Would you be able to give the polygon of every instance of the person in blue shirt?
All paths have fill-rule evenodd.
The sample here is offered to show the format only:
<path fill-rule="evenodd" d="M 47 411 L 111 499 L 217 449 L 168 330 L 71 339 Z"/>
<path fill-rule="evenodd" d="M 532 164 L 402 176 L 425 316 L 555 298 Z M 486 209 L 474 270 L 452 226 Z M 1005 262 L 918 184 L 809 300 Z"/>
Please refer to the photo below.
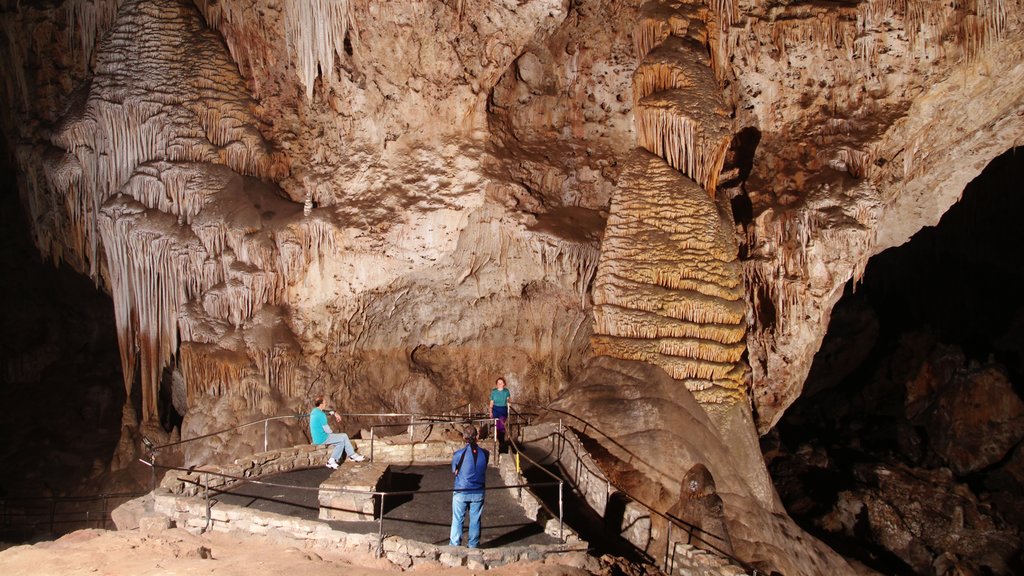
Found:
<path fill-rule="evenodd" d="M 363 456 L 355 452 L 348 435 L 344 433 L 334 433 L 328 423 L 327 413 L 322 409 L 325 399 L 322 394 L 316 396 L 313 401 L 314 408 L 311 410 L 309 423 L 312 442 L 316 445 L 334 445 L 332 454 L 326 465 L 328 468 L 335 469 L 339 467 L 339 461 L 343 453 L 347 455 L 350 460 L 357 462 L 365 460 Z M 331 409 L 331 413 L 335 418 L 339 423 L 341 418 L 339 414 Z"/>
<path fill-rule="evenodd" d="M 492 417 L 495 421 L 495 427 L 499 443 L 503 451 L 505 440 L 506 426 L 510 405 L 510 391 L 506 389 L 506 383 L 503 377 L 497 378 L 495 388 L 492 389 L 489 399 L 489 409 Z"/>
<path fill-rule="evenodd" d="M 455 476 L 452 506 L 452 522 L 450 536 L 450 545 L 460 547 L 463 523 L 467 507 L 469 507 L 468 548 L 475 548 L 479 546 L 486 480 L 486 473 L 489 460 L 489 452 L 477 445 L 477 429 L 471 425 L 466 425 L 463 431 L 463 435 L 466 445 L 454 454 L 452 460 L 452 470 Z"/>

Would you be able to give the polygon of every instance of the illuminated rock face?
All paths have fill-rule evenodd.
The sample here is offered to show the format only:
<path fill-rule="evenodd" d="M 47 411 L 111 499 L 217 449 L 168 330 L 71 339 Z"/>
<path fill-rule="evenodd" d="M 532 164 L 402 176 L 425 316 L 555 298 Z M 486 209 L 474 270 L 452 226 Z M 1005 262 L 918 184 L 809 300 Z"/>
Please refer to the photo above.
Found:
<path fill-rule="evenodd" d="M 723 408 L 714 421 L 738 463 L 710 468 L 720 488 L 735 485 L 724 469 L 756 470 L 756 433 L 770 428 L 799 394 L 835 301 L 872 254 L 905 241 L 919 227 L 933 224 L 989 160 L 1024 138 L 1024 32 L 1020 0 L 943 3 L 872 0 L 835 6 L 718 1 L 705 4 L 630 0 L 439 1 L 305 0 L 68 0 L 9 3 L 1 14 L 5 136 L 20 172 L 21 193 L 39 251 L 94 278 L 114 298 L 126 387 L 141 386 L 144 422 L 155 422 L 160 386 L 171 386 L 186 437 L 265 415 L 304 410 L 312 392 L 324 391 L 344 410 L 433 411 L 484 401 L 495 376 L 505 374 L 515 401 L 544 403 L 567 392 L 590 357 L 606 355 L 660 366 L 705 409 Z M 257 439 L 244 434 L 186 455 L 193 461 L 250 452 Z M 749 499 L 773 514 L 771 487 L 759 481 Z M 734 529 L 739 550 L 757 534 Z M 601 416 L 616 419 L 615 403 L 604 403 Z M 300 432 L 284 430 L 284 438 L 301 442 Z"/>
<path fill-rule="evenodd" d="M 687 18 L 701 9 L 699 5 L 678 5 L 654 1 L 645 5 L 637 34 L 641 60 L 633 79 L 637 144 L 655 155 L 636 150 L 625 162 L 610 209 L 594 291 L 594 354 L 653 363 L 681 382 L 704 404 L 734 403 L 746 398 L 746 366 L 743 361 L 746 309 L 733 223 L 716 206 L 714 191 L 731 137 L 729 120 L 704 47 L 690 37 L 707 37 L 703 21 Z"/>

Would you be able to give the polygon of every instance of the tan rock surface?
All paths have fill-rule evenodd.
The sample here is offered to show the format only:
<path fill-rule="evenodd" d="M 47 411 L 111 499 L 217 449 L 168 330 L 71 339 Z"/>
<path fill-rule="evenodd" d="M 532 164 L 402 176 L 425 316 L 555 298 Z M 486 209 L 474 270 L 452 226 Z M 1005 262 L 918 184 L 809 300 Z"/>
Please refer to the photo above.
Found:
<path fill-rule="evenodd" d="M 370 576 L 406 572 L 385 559 L 376 559 L 371 554 L 339 553 L 327 547 L 298 547 L 270 536 L 238 536 L 218 532 L 197 536 L 179 528 L 144 534 L 137 531 L 114 531 L 82 530 L 50 542 L 8 548 L 0 552 L 0 571 L 9 576 L 31 575 L 40 576 L 110 574 L 180 574 L 241 576 L 255 574 L 311 573 L 342 576 Z M 487 570 L 497 575 L 521 576 L 589 573 L 576 567 L 536 563 L 524 563 Z M 424 575 L 474 573 L 472 568 L 419 566 L 412 569 L 413 573 Z"/>
<path fill-rule="evenodd" d="M 5 135 L 20 172 L 20 192 L 39 252 L 88 274 L 114 297 L 126 390 L 141 386 L 142 412 L 126 409 L 116 468 L 131 462 L 138 433 L 158 429 L 160 382 L 170 381 L 185 438 L 271 414 L 305 411 L 309 394 L 324 391 L 341 409 L 428 412 L 483 402 L 496 374 L 506 375 L 515 402 L 545 403 L 567 390 L 595 352 L 659 362 L 710 408 L 726 399 L 717 422 L 733 460 L 752 470 L 762 468 L 750 426 L 766 432 L 798 396 L 844 284 L 859 277 L 869 257 L 935 222 L 989 160 L 1024 139 L 1024 11 L 1020 0 L 983 0 L 967 3 L 865 1 L 847 4 L 601 0 L 454 1 L 288 0 L 68 0 L 8 3 L 1 15 Z M 615 191 L 638 179 L 623 167 L 639 142 L 657 150 L 702 187 L 703 205 L 692 194 L 649 196 L 638 209 Z M 260 433 L 248 431 L 191 448 L 183 458 L 193 463 L 251 453 Z M 669 201 L 696 219 L 663 236 L 639 224 Z M 726 212 L 728 199 L 750 204 L 733 240 Z M 683 59 L 658 52 L 669 36 L 680 38 Z M 616 403 L 594 417 L 627 418 Z M 292 426 L 281 435 L 297 442 L 303 431 Z M 681 422 L 668 433 L 680 438 L 691 423 Z M 770 486 L 761 485 L 760 502 L 770 502 Z"/>

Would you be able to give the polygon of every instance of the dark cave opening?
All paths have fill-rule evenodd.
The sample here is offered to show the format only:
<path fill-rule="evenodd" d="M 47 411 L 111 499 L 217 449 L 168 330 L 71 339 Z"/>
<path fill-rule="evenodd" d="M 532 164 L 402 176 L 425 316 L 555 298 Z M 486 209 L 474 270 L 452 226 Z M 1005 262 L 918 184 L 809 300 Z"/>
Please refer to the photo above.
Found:
<path fill-rule="evenodd" d="M 1021 401 L 1024 366 L 1024 268 L 1017 250 L 1024 239 L 1024 230 L 1015 220 L 1024 210 L 1024 148 L 1014 148 L 997 157 L 964 191 L 960 201 L 948 210 L 937 226 L 922 229 L 907 243 L 872 257 L 860 285 L 850 285 L 833 311 L 829 330 L 815 359 L 802 395 L 763 443 L 766 460 L 787 510 L 804 527 L 846 555 L 885 573 L 946 574 L 962 568 L 977 574 L 1024 572 L 1019 527 L 1024 525 L 1024 405 Z"/>
<path fill-rule="evenodd" d="M 12 167 L 0 161 L 0 299 L 0 403 L 4 407 L 0 425 L 5 472 L 0 475 L 0 498 L 59 496 L 99 491 L 120 438 L 122 410 L 125 396 L 114 322 L 113 305 L 109 296 L 94 286 L 91 280 L 64 265 L 56 266 L 42 259 L 31 239 L 27 218 L 19 200 Z"/>

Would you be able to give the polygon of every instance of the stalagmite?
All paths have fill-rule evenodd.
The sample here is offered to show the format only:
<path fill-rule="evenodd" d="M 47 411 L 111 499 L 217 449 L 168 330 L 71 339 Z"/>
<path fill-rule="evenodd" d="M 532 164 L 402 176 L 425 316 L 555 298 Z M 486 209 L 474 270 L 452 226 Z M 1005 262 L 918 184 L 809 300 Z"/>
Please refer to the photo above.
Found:
<path fill-rule="evenodd" d="M 651 152 L 635 150 L 625 163 L 611 205 L 594 286 L 594 335 L 590 341 L 596 354 L 657 364 L 706 404 L 734 403 L 746 397 L 745 336 L 747 314 L 742 274 L 731 224 L 715 205 L 715 189 L 732 135 L 729 116 L 703 44 L 707 39 L 703 20 L 692 16 L 706 13 L 696 5 L 654 1 L 643 5 L 635 34 L 637 54 L 643 57 L 633 76 L 637 144 Z M 733 7 L 727 1 L 716 6 L 731 22 Z"/>
<path fill-rule="evenodd" d="M 593 344 L 595 353 L 657 364 L 693 391 L 714 389 L 720 392 L 705 396 L 719 403 L 725 395 L 735 401 L 743 397 L 746 371 L 742 368 L 746 315 L 741 269 L 736 259 L 736 244 L 728 223 L 702 188 L 653 155 L 637 149 L 624 166 L 609 217 L 594 289 L 595 317 Z"/>

